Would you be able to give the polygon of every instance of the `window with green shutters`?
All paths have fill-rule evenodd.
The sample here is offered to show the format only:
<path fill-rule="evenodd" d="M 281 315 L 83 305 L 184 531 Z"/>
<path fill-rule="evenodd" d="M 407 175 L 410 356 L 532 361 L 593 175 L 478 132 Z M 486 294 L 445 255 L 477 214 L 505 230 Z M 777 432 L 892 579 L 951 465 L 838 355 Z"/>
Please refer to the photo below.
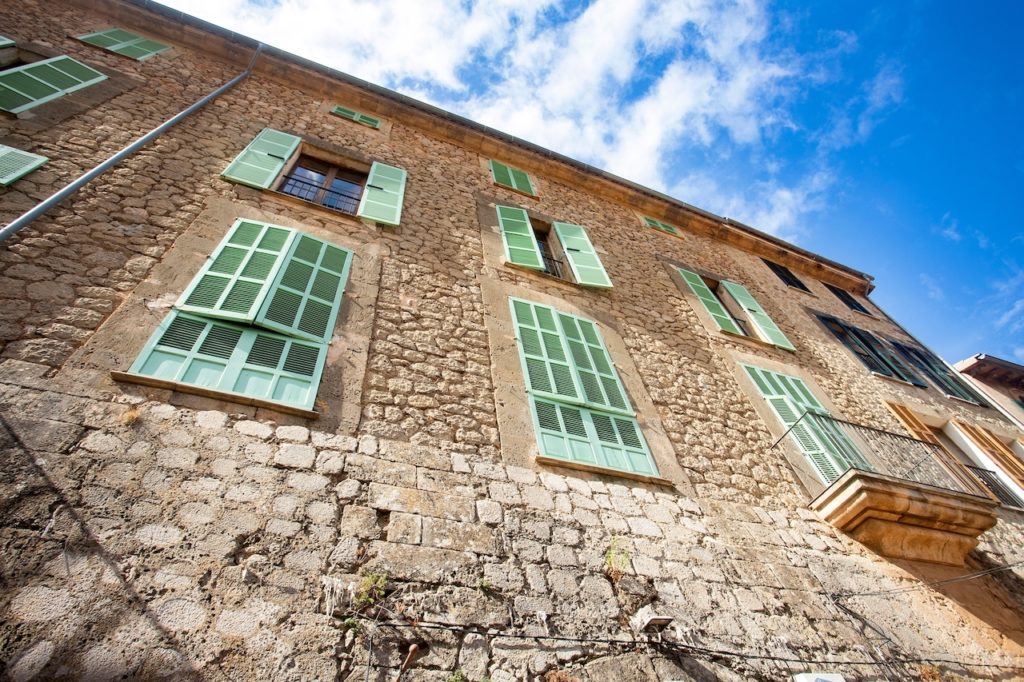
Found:
<path fill-rule="evenodd" d="M 7 186 L 37 169 L 48 161 L 47 157 L 27 152 L 0 144 L 0 186 Z"/>
<path fill-rule="evenodd" d="M 503 243 L 505 262 L 548 274 L 584 286 L 600 288 L 612 288 L 612 283 L 595 249 L 583 227 L 567 223 L 555 222 L 548 225 L 542 221 L 536 225 L 525 209 L 500 205 L 495 208 Z M 554 253 L 556 247 L 564 260 L 555 258 Z"/>
<path fill-rule="evenodd" d="M 109 51 L 141 61 L 168 50 L 170 46 L 158 42 L 119 28 L 113 28 L 105 30 L 78 36 L 78 40 L 100 47 Z"/>
<path fill-rule="evenodd" d="M 911 365 L 918 370 L 947 395 L 984 407 L 990 407 L 987 402 L 940 359 L 926 350 L 892 340 L 890 342 L 899 354 Z"/>
<path fill-rule="evenodd" d="M 561 312 L 549 306 L 510 297 L 510 302 L 529 403 L 541 456 L 577 464 L 606 468 L 643 476 L 658 476 L 658 471 L 623 386 L 594 321 Z"/>
<path fill-rule="evenodd" d="M 375 129 L 379 129 L 381 124 L 379 119 L 367 115 L 338 105 L 331 108 L 331 113 L 335 115 Z"/>
<path fill-rule="evenodd" d="M 830 419 L 818 419 L 816 415 L 828 417 L 829 413 L 801 379 L 750 365 L 742 365 L 745 371 L 792 440 L 826 485 L 836 480 L 851 467 L 869 471 L 874 470 L 854 444 Z"/>
<path fill-rule="evenodd" d="M 673 226 L 653 218 L 645 216 L 643 219 L 646 225 L 653 228 L 673 235 L 678 236 L 678 230 Z"/>
<path fill-rule="evenodd" d="M 915 371 L 883 340 L 869 331 L 860 329 L 828 315 L 818 315 L 818 319 L 833 335 L 838 340 L 873 373 L 892 378 L 899 379 L 920 387 L 928 386 Z"/>
<path fill-rule="evenodd" d="M 0 110 L 12 113 L 19 113 L 105 80 L 106 76 L 100 72 L 67 56 L 59 56 L 0 71 Z"/>
<path fill-rule="evenodd" d="M 129 374 L 311 410 L 351 264 L 352 252 L 293 229 L 246 219 L 238 219 L 175 304 L 175 309 L 155 332 L 130 369 Z"/>
<path fill-rule="evenodd" d="M 530 196 L 536 196 L 536 192 L 528 174 L 524 171 L 504 164 L 495 160 L 490 160 L 490 167 L 493 181 L 497 184 L 517 191 Z"/>

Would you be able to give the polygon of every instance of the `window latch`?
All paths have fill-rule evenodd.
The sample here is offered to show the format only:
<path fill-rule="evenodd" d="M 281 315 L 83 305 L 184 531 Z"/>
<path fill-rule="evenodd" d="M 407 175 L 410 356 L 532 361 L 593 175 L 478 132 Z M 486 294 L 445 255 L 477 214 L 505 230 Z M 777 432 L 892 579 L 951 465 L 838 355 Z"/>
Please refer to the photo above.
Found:
<path fill-rule="evenodd" d="M 369 184 L 368 183 L 367 187 L 383 191 L 386 191 L 386 188 L 380 186 Z"/>

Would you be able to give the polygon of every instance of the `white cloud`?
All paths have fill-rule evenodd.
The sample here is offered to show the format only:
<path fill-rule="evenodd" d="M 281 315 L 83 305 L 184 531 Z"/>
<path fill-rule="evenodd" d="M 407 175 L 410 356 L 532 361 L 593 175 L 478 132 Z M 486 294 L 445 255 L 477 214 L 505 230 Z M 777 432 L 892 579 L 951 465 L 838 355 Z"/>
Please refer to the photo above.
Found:
<path fill-rule="evenodd" d="M 996 321 L 994 325 L 998 328 L 1008 327 L 1008 331 L 1015 332 L 1024 329 L 1024 298 L 1016 300 Z"/>
<path fill-rule="evenodd" d="M 886 62 L 880 66 L 874 77 L 867 83 L 858 95 L 848 100 L 833 112 L 833 119 L 830 127 L 818 135 L 819 147 L 824 151 L 833 151 L 865 143 L 877 127 L 892 110 L 904 102 L 904 83 L 900 66 L 894 62 Z"/>
<path fill-rule="evenodd" d="M 930 299 L 937 301 L 941 301 L 945 299 L 945 294 L 942 288 L 936 279 L 925 273 L 921 273 L 919 276 L 919 280 L 922 286 L 924 286 L 927 294 Z"/>
<path fill-rule="evenodd" d="M 962 236 L 959 230 L 959 221 L 948 212 L 942 216 L 938 232 L 945 238 L 955 242 L 961 241 Z"/>

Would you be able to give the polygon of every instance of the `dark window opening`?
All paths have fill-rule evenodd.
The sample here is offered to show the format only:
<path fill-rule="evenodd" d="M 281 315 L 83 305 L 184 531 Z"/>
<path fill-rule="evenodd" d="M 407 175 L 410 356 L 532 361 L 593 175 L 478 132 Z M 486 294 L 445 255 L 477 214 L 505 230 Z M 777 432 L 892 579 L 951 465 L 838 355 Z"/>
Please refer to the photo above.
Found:
<path fill-rule="evenodd" d="M 530 222 L 544 265 L 544 271 L 551 276 L 568 281 L 571 281 L 567 274 L 566 262 L 558 257 L 561 253 L 554 231 L 548 223 L 531 218 Z"/>
<path fill-rule="evenodd" d="M 848 307 L 855 311 L 870 315 L 871 313 L 856 299 L 848 292 L 842 289 L 827 283 L 824 285 L 840 300 Z"/>
<path fill-rule="evenodd" d="M 366 178 L 365 174 L 336 166 L 308 156 L 300 156 L 298 160 L 286 175 L 277 191 L 350 215 L 356 214 Z"/>
<path fill-rule="evenodd" d="M 752 334 L 744 315 L 742 308 L 736 302 L 732 295 L 722 286 L 720 281 L 705 276 L 701 276 L 705 283 L 724 309 L 726 313 L 730 316 L 742 333 L 743 335 L 754 338 L 761 338 L 756 335 Z"/>
<path fill-rule="evenodd" d="M 923 349 L 892 341 L 893 347 L 912 365 L 923 374 L 946 394 L 984 407 L 988 407 L 987 402 L 976 392 L 954 374 L 940 359 Z"/>
<path fill-rule="evenodd" d="M 787 285 L 805 292 L 810 293 L 809 288 L 787 267 L 773 262 L 766 259 L 762 259 L 765 264 Z"/>
<path fill-rule="evenodd" d="M 871 371 L 877 374 L 902 380 L 920 387 L 927 387 L 926 383 L 885 342 L 870 332 L 851 326 L 829 316 L 819 315 L 819 319 L 833 335 Z"/>

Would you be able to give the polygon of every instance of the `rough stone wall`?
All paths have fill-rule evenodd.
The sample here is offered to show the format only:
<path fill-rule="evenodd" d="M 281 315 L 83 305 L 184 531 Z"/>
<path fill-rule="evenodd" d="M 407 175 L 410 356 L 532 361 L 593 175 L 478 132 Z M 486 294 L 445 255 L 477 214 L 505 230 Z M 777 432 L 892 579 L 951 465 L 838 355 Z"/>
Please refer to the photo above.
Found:
<path fill-rule="evenodd" d="M 814 379 L 844 418 L 900 432 L 881 400 L 894 399 L 985 423 L 990 413 L 872 376 L 812 319 L 807 306 L 889 335 L 906 336 L 885 317 L 856 315 L 810 277 L 811 296 L 788 288 L 756 257 L 696 233 L 678 239 L 641 227 L 634 212 L 585 190 L 547 180 L 541 159 L 531 171 L 541 192 L 536 201 L 493 186 L 480 154 L 393 119 L 379 132 L 329 116 L 332 96 L 308 92 L 257 74 L 0 248 L 0 313 L 5 344 L 0 359 L 1 516 L 0 658 L 11 679 L 365 679 L 393 679 L 414 642 L 419 646 L 405 679 L 447 680 L 457 668 L 471 680 L 781 679 L 794 671 L 838 669 L 854 679 L 1015 678 L 1024 659 L 1020 569 L 951 585 L 922 585 L 963 575 L 964 570 L 884 560 L 817 519 L 770 432 L 734 378 L 737 351 L 797 367 Z M 332 432 L 313 422 L 220 401 L 114 383 L 93 331 L 137 301 L 136 289 L 214 197 L 377 247 L 383 255 L 377 299 L 345 303 L 370 308 L 373 319 L 357 429 Z M 562 298 L 618 331 L 657 412 L 656 418 L 691 486 L 662 487 L 599 475 L 505 465 L 491 356 L 501 339 L 488 335 L 481 283 L 491 279 Z M 66 38 L 84 31 L 81 8 L 28 1 L 0 9 L 4 31 L 125 74 L 139 82 L 109 100 L 43 128 L 25 119 L 0 119 L 0 140 L 49 155 L 51 163 L 0 195 L 0 217 L 9 218 L 239 70 L 181 47 L 139 65 Z M 357 159 L 380 159 L 410 172 L 401 227 L 385 230 L 221 180 L 223 167 L 265 126 L 288 130 Z M 495 199 L 586 226 L 616 287 L 590 292 L 485 261 L 478 204 Z M 710 333 L 669 274 L 671 262 L 700 267 L 745 283 L 797 346 L 797 354 Z M 1021 514 L 1005 509 L 971 561 L 975 570 L 1024 560 Z M 676 619 L 659 642 L 636 639 L 627 619 L 645 604 Z M 96 15 L 88 29 L 119 23 Z"/>

